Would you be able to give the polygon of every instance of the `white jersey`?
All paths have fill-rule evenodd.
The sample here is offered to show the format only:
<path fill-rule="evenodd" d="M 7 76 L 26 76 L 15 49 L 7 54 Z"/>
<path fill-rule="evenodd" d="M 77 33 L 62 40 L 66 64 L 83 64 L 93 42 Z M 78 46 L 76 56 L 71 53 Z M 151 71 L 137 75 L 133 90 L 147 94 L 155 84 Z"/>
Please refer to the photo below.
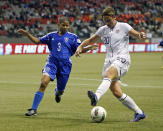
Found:
<path fill-rule="evenodd" d="M 129 37 L 128 33 L 132 28 L 129 24 L 121 22 L 117 22 L 114 28 L 112 29 L 110 28 L 106 25 L 101 27 L 97 30 L 96 35 L 100 36 L 102 41 L 103 41 L 106 47 L 106 53 L 107 51 L 105 62 L 109 60 L 111 63 L 115 60 L 120 57 L 120 58 L 124 58 L 130 63 L 129 45 Z"/>

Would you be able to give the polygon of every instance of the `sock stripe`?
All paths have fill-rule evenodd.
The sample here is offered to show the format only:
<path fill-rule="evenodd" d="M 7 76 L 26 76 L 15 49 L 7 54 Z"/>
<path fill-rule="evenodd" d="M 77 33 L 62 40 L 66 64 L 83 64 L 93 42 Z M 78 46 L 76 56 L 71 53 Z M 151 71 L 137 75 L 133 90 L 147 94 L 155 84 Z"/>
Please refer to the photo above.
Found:
<path fill-rule="evenodd" d="M 108 78 L 104 78 L 103 80 L 107 80 L 111 82 L 112 81 Z"/>
<path fill-rule="evenodd" d="M 120 101 L 124 101 L 127 97 L 127 95 L 125 93 L 126 96 L 124 98 L 120 98 Z"/>

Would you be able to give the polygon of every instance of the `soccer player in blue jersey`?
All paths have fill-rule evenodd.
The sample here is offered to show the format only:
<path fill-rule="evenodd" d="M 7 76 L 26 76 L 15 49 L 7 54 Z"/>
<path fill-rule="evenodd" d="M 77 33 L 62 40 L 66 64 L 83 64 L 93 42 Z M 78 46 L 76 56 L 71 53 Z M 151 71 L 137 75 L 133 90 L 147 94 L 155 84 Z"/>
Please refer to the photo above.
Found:
<path fill-rule="evenodd" d="M 70 26 L 68 18 L 64 17 L 62 17 L 58 19 L 58 31 L 52 32 L 44 36 L 39 38 L 35 37 L 27 31 L 19 28 L 18 32 L 26 36 L 33 42 L 36 44 L 43 43 L 43 44 L 47 44 L 50 51 L 47 61 L 42 73 L 43 73 L 41 80 L 40 88 L 39 89 L 35 94 L 32 107 L 30 109 L 29 108 L 27 113 L 25 113 L 26 116 L 30 116 L 37 115 L 37 109 L 44 95 L 44 92 L 46 88 L 50 81 L 53 81 L 56 77 L 57 81 L 57 87 L 55 90 L 55 99 L 58 104 L 61 100 L 61 96 L 63 93 L 65 89 L 71 71 L 72 63 L 71 59 L 70 58 L 75 52 L 77 48 L 81 43 L 81 42 L 77 35 L 76 35 L 72 33 L 68 32 L 68 30 Z M 95 46 L 91 46 L 86 48 L 83 50 L 83 53 L 91 49 L 95 49 Z"/>
<path fill-rule="evenodd" d="M 158 44 L 158 48 L 159 47 L 163 48 L 163 40 Z M 163 65 L 161 68 L 163 69 Z M 162 56 L 162 58 L 163 58 L 163 57 Z"/>

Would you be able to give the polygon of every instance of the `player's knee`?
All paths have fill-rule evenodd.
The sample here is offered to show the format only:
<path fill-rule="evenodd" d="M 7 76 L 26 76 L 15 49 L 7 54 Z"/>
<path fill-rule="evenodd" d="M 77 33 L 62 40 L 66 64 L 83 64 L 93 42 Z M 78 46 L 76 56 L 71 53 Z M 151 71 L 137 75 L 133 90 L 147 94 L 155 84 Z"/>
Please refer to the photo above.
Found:
<path fill-rule="evenodd" d="M 104 75 L 104 78 L 109 78 L 111 80 L 117 79 L 117 77 L 115 75 L 111 74 L 106 74 L 108 75 Z"/>
<path fill-rule="evenodd" d="M 112 67 L 108 69 L 104 76 L 104 78 L 108 78 L 112 80 L 117 78 L 118 76 L 118 74 L 116 68 Z"/>

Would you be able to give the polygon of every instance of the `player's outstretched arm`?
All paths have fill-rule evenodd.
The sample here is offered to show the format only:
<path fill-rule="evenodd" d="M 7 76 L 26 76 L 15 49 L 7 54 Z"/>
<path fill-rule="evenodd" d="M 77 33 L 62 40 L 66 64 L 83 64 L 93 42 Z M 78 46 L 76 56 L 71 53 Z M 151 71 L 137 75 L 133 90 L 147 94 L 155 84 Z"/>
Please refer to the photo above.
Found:
<path fill-rule="evenodd" d="M 135 37 L 141 40 L 141 39 L 145 39 L 146 38 L 146 34 L 143 32 L 139 32 L 133 29 L 132 28 L 129 32 L 129 34 L 130 34 Z"/>
<path fill-rule="evenodd" d="M 39 44 L 40 42 L 38 38 L 36 37 L 35 37 L 27 31 L 22 29 L 20 29 L 17 31 L 25 36 L 27 36 L 30 40 L 36 44 Z"/>
<path fill-rule="evenodd" d="M 96 50 L 98 47 L 98 45 L 94 44 L 96 45 L 91 45 L 84 47 L 81 53 L 85 53 L 90 50 Z"/>
<path fill-rule="evenodd" d="M 94 35 L 87 39 L 82 42 L 78 47 L 75 53 L 76 58 L 78 56 L 80 56 L 80 54 L 85 52 L 87 51 L 90 49 L 87 50 L 87 48 L 84 49 L 84 47 L 85 47 L 91 43 L 95 42 L 96 41 L 100 38 L 98 35 L 94 34 Z M 91 46 L 90 48 L 92 48 Z"/>

